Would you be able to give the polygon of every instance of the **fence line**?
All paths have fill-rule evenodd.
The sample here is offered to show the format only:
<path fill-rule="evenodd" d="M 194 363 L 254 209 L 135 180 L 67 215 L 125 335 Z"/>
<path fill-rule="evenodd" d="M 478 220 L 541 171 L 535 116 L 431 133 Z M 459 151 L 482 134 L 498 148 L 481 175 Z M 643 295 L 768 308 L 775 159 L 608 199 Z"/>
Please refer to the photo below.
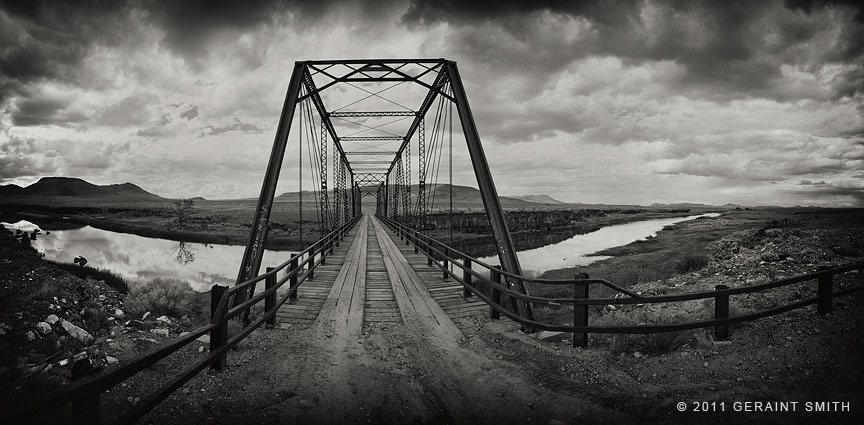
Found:
<path fill-rule="evenodd" d="M 342 240 L 362 216 L 356 216 L 285 262 L 273 268 L 268 267 L 267 272 L 231 287 L 215 285 L 211 288 L 211 322 L 199 327 L 185 335 L 162 343 L 124 363 L 120 366 L 62 388 L 11 414 L 2 416 L 16 418 L 12 423 L 33 422 L 45 415 L 66 405 L 72 405 L 77 422 L 97 424 L 101 423 L 100 398 L 102 393 L 191 343 L 201 336 L 210 334 L 209 353 L 182 371 L 118 418 L 115 423 L 121 424 L 134 423 L 189 380 L 208 367 L 219 370 L 225 367 L 228 351 L 261 325 L 274 325 L 276 312 L 289 299 L 296 298 L 298 289 L 305 280 L 313 278 L 315 268 L 326 263 L 326 258 Z M 228 321 L 246 311 L 261 300 L 265 300 L 265 310 L 261 317 L 247 324 L 235 335 L 228 339 Z M 231 309 L 227 307 L 239 290 L 248 290 L 253 294 L 256 283 L 265 280 L 265 290 Z M 286 282 L 290 282 L 289 290 L 277 301 L 276 296 L 277 290 Z M 277 281 L 276 276 L 280 270 L 287 270 L 286 275 Z"/>
<path fill-rule="evenodd" d="M 864 261 L 756 285 L 732 288 L 720 284 L 713 290 L 661 296 L 642 296 L 604 279 L 587 279 L 555 280 L 531 278 L 501 270 L 499 266 L 492 266 L 444 244 L 418 231 L 387 217 L 381 215 L 377 217 L 407 243 L 414 246 L 415 253 L 423 253 L 427 258 L 427 265 L 441 267 L 444 275 L 464 285 L 463 296 L 475 295 L 490 306 L 490 318 L 497 319 L 503 315 L 529 328 L 552 331 L 570 332 L 574 334 L 573 345 L 586 346 L 588 333 L 613 333 L 646 334 L 714 327 L 716 340 L 729 339 L 729 325 L 763 318 L 815 304 L 820 315 L 832 312 L 832 299 L 864 289 L 864 284 L 837 291 L 833 290 L 834 276 L 855 270 L 864 277 Z M 694 300 L 713 299 L 715 303 L 715 318 L 683 323 L 651 325 L 615 326 L 590 326 L 588 322 L 587 305 L 616 305 L 668 303 Z M 805 282 L 817 280 L 817 293 L 816 297 L 758 312 L 729 317 L 729 298 L 733 295 L 748 294 Z M 573 324 L 548 323 L 525 318 L 504 306 L 501 300 L 502 294 L 527 303 L 556 306 L 573 305 Z M 555 298 L 536 296 L 514 290 L 511 282 L 517 280 L 542 285 L 573 285 L 574 298 Z M 627 297 L 589 298 L 588 288 L 589 284 L 600 284 L 617 291 Z M 484 291 L 477 287 L 477 282 L 483 282 L 489 289 Z M 486 269 L 486 273 L 473 269 L 472 264 Z M 451 268 L 461 269 L 461 275 Z"/>

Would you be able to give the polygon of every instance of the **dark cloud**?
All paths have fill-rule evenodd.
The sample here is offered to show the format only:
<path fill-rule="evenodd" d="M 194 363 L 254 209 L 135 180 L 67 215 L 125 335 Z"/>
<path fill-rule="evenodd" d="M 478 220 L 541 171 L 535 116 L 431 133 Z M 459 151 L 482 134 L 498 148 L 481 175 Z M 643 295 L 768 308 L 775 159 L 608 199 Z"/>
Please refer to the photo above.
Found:
<path fill-rule="evenodd" d="M 236 36 L 244 31 L 273 22 L 274 14 L 282 8 L 279 3 L 263 0 L 238 1 L 224 0 L 191 0 L 185 1 L 158 0 L 145 2 L 150 21 L 165 32 L 161 45 L 180 55 L 193 68 L 203 67 L 203 61 L 209 54 L 209 49 L 218 36 L 226 34 Z"/>
<path fill-rule="evenodd" d="M 798 185 L 805 186 L 827 186 L 827 184 L 824 180 L 822 181 L 813 182 L 809 180 L 803 180 L 798 183 Z"/>
<path fill-rule="evenodd" d="M 25 97 L 17 103 L 11 114 L 12 123 L 17 126 L 61 125 L 61 126 L 79 123 L 89 120 L 87 113 L 74 105 L 73 97 L 57 93 L 36 92 Z"/>
<path fill-rule="evenodd" d="M 205 136 L 216 135 L 234 131 L 238 131 L 244 133 L 259 134 L 263 133 L 264 130 L 256 125 L 244 122 L 234 117 L 234 122 L 231 124 L 223 126 L 208 126 L 201 130 L 200 136 Z"/>
<path fill-rule="evenodd" d="M 96 0 L 84 2 L 71 2 L 44 0 L 29 0 L 17 1 L 1 0 L 0 5 L 0 43 L 3 47 L 0 51 L 0 103 L 12 95 L 19 95 L 29 84 L 46 80 L 75 81 L 79 76 L 75 72 L 94 43 L 102 43 L 112 45 L 121 39 L 126 29 L 125 23 L 128 11 L 123 2 Z"/>
<path fill-rule="evenodd" d="M 609 2 L 593 1 L 484 1 L 478 2 L 414 0 L 401 18 L 406 25 L 430 25 L 445 21 L 455 28 L 449 43 L 464 56 L 489 62 L 501 72 L 514 68 L 559 70 L 573 60 L 589 56 L 613 55 L 637 64 L 646 61 L 673 61 L 688 70 L 678 82 L 680 90 L 690 86 L 700 89 L 699 97 L 714 95 L 721 98 L 763 97 L 784 101 L 817 96 L 821 94 L 792 87 L 783 79 L 782 64 L 804 66 L 806 71 L 815 71 L 826 62 L 857 65 L 864 61 L 864 25 L 860 18 L 863 9 L 853 2 L 818 2 L 784 7 L 778 3 L 743 1 L 705 1 L 683 2 L 665 0 L 644 2 L 630 1 Z M 577 37 L 541 38 L 543 28 L 551 25 L 546 13 L 581 20 L 589 24 L 585 32 Z M 853 66 L 832 80 L 833 97 L 838 98 L 861 92 L 864 82 L 860 66 Z M 826 49 L 811 45 L 816 34 L 825 30 L 837 31 L 839 36 L 834 45 Z M 823 15 L 827 8 L 835 9 L 840 18 L 832 18 L 838 28 L 825 28 L 828 19 Z M 505 33 L 497 34 L 484 24 L 502 29 Z M 575 26 L 572 22 L 564 24 L 563 28 Z M 847 15 L 859 17 L 855 19 L 843 19 Z M 802 50 L 808 50 L 809 58 L 802 54 Z"/>
<path fill-rule="evenodd" d="M 180 113 L 180 118 L 184 118 L 188 121 L 190 121 L 195 118 L 198 117 L 198 107 L 196 106 L 192 106 L 191 108 L 187 110 Z"/>

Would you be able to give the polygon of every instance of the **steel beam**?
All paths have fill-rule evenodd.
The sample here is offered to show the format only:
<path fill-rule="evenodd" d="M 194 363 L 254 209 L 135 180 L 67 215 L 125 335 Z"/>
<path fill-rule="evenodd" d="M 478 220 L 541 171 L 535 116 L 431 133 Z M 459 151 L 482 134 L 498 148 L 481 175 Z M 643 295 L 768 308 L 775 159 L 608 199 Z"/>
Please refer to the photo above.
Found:
<path fill-rule="evenodd" d="M 403 141 L 405 137 L 399 136 L 357 136 L 353 137 L 350 136 L 346 137 L 340 137 L 339 140 L 345 142 L 368 141 Z"/>
<path fill-rule="evenodd" d="M 388 156 L 395 155 L 399 152 L 393 151 L 346 151 L 344 155 L 373 155 Z"/>
<path fill-rule="evenodd" d="M 329 117 L 385 117 L 408 116 L 417 116 L 417 111 L 344 111 L 340 112 L 330 112 Z"/>
<path fill-rule="evenodd" d="M 443 66 L 433 85 L 439 89 L 439 90 L 430 90 L 427 94 L 419 110 L 417 116 L 413 121 L 406 134 L 405 139 L 395 155 L 400 155 L 408 143 L 420 126 L 420 122 L 424 120 L 426 114 L 431 107 L 439 93 L 440 87 L 443 87 L 448 77 Z M 395 157 L 390 167 L 391 171 L 395 165 L 396 160 Z"/>
<path fill-rule="evenodd" d="M 518 275 L 522 274 L 521 268 L 507 223 L 480 139 L 456 63 L 452 61 L 447 61 L 444 67 L 448 75 L 466 142 L 484 206 L 493 231 L 500 263 L 505 271 Z M 533 320 L 533 313 L 529 303 L 521 303 L 524 311 L 518 313 L 529 320 Z M 513 283 L 519 292 L 526 293 L 523 282 L 517 280 Z"/>
<path fill-rule="evenodd" d="M 264 248 L 264 242 L 267 232 L 268 224 L 280 172 L 287 145 L 289 133 L 302 83 L 305 66 L 305 62 L 296 62 L 290 79 L 268 164 L 252 223 L 249 237 L 242 260 L 236 283 L 241 283 L 257 275 L 260 269 Z M 246 300 L 248 296 L 248 291 L 240 291 L 236 294 L 234 305 L 238 305 Z"/>

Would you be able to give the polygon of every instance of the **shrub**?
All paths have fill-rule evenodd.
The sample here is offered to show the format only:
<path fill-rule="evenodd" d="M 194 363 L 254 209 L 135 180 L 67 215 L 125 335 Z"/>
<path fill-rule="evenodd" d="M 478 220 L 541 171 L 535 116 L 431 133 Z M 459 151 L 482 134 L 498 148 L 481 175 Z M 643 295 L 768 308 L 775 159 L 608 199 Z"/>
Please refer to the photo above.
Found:
<path fill-rule="evenodd" d="M 675 268 L 679 273 L 686 273 L 699 270 L 707 266 L 709 262 L 709 258 L 707 256 L 700 254 L 685 254 L 677 260 Z"/>
<path fill-rule="evenodd" d="M 129 285 L 121 276 L 107 269 L 102 269 L 86 266 L 80 266 L 76 264 L 63 263 L 47 260 L 58 268 L 68 272 L 82 279 L 91 278 L 98 281 L 104 281 L 108 286 L 113 288 L 122 294 L 128 294 L 129 290 Z"/>
<path fill-rule="evenodd" d="M 686 344 L 690 339 L 690 334 L 682 331 L 668 332 L 641 335 L 636 342 L 636 346 L 638 350 L 646 354 L 660 354 L 672 351 Z"/>
<path fill-rule="evenodd" d="M 138 317 L 149 311 L 155 317 L 163 315 L 178 318 L 199 313 L 200 307 L 196 301 L 196 293 L 187 282 L 174 279 L 156 278 L 146 283 L 133 285 L 130 289 L 124 304 L 127 313 L 131 318 Z"/>

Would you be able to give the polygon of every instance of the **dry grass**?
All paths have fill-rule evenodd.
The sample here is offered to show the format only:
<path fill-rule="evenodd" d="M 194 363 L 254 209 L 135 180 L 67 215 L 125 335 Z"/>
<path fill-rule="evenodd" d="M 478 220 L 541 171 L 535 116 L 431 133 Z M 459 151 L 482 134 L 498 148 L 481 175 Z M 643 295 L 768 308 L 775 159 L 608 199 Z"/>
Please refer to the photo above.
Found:
<path fill-rule="evenodd" d="M 148 311 L 155 317 L 163 315 L 175 318 L 181 318 L 185 316 L 200 315 L 201 306 L 197 301 L 197 295 L 188 283 L 175 279 L 156 278 L 149 282 L 141 284 L 136 284 L 131 287 L 124 304 L 127 315 L 132 318 L 138 318 Z"/>

